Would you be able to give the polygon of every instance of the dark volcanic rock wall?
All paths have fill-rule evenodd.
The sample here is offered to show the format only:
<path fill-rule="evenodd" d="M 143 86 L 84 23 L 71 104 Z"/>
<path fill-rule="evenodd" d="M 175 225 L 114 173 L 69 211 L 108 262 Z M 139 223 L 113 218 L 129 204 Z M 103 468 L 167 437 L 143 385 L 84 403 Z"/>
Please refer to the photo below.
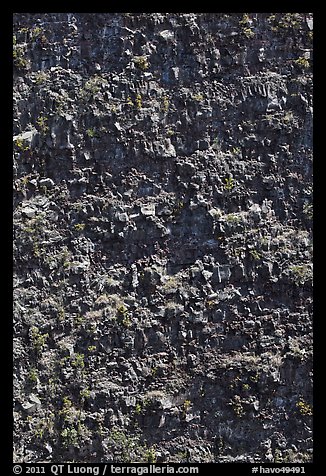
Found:
<path fill-rule="evenodd" d="M 14 370 L 15 461 L 219 462 L 238 461 L 304 462 L 312 460 L 312 346 L 312 19 L 310 14 L 109 14 L 23 13 L 14 16 Z"/>

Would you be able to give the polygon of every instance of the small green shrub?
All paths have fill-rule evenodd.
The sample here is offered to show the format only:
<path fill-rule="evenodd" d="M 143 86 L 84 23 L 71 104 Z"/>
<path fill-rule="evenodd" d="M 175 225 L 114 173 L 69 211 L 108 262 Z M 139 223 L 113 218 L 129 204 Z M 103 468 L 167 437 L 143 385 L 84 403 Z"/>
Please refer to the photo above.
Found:
<path fill-rule="evenodd" d="M 253 249 L 252 248 L 249 252 L 253 259 L 257 261 L 261 259 L 261 256 L 257 250 Z"/>
<path fill-rule="evenodd" d="M 182 407 L 182 414 L 183 418 L 185 418 L 191 406 L 191 401 L 187 399 L 186 399 L 183 404 Z"/>
<path fill-rule="evenodd" d="M 31 39 L 34 40 L 40 36 L 40 35 L 44 33 L 43 32 L 42 28 L 38 27 L 34 27 L 36 28 L 33 28 L 30 32 Z"/>
<path fill-rule="evenodd" d="M 78 432 L 75 428 L 71 427 L 66 427 L 61 433 L 62 441 L 64 446 L 67 448 L 71 446 L 77 446 L 79 438 L 78 437 Z"/>
<path fill-rule="evenodd" d="M 101 86 L 106 83 L 106 80 L 97 75 L 95 75 L 85 82 L 84 86 L 82 90 L 86 95 L 94 95 L 98 93 L 101 89 Z"/>
<path fill-rule="evenodd" d="M 138 94 L 136 95 L 135 104 L 137 109 L 141 109 L 142 107 L 142 98 L 140 94 Z"/>
<path fill-rule="evenodd" d="M 303 212 L 305 216 L 309 219 L 312 219 L 313 217 L 313 204 L 309 204 L 305 203 L 303 207 Z"/>
<path fill-rule="evenodd" d="M 28 33 L 29 32 L 29 28 L 25 27 L 23 27 L 19 29 L 18 32 L 22 34 L 24 33 Z"/>
<path fill-rule="evenodd" d="M 239 395 L 235 395 L 233 400 L 230 403 L 234 413 L 235 413 L 236 416 L 240 418 L 244 416 L 245 412 L 245 411 L 241 402 L 240 396 Z"/>
<path fill-rule="evenodd" d="M 299 28 L 300 26 L 301 21 L 300 14 L 296 13 L 284 13 L 286 14 L 282 14 L 281 18 L 280 18 L 278 26 L 281 28 L 285 29 L 290 28 Z"/>
<path fill-rule="evenodd" d="M 79 326 L 83 325 L 86 321 L 85 317 L 80 315 L 79 313 L 75 318 L 74 320 L 77 326 Z"/>
<path fill-rule="evenodd" d="M 136 67 L 143 71 L 145 71 L 149 68 L 149 64 L 147 59 L 146 56 L 139 56 L 133 58 L 133 61 Z"/>
<path fill-rule="evenodd" d="M 213 150 L 218 150 L 219 148 L 219 140 L 217 137 L 213 139 L 212 146 Z"/>
<path fill-rule="evenodd" d="M 63 397 L 63 398 L 61 411 L 60 409 L 59 411 L 59 415 L 63 418 L 64 421 L 70 421 L 72 417 L 73 404 L 70 398 L 66 396 Z"/>
<path fill-rule="evenodd" d="M 57 310 L 57 317 L 59 321 L 64 321 L 65 317 L 65 310 L 61 305 Z M 66 261 L 64 264 L 65 267 L 66 263 Z"/>
<path fill-rule="evenodd" d="M 185 207 L 185 203 L 182 201 L 177 201 L 174 206 L 172 211 L 172 215 L 177 216 L 182 210 Z"/>
<path fill-rule="evenodd" d="M 63 113 L 68 102 L 68 94 L 65 92 L 63 92 L 61 96 L 57 96 L 55 99 L 54 104 L 54 112 L 59 115 Z"/>
<path fill-rule="evenodd" d="M 224 219 L 228 224 L 233 225 L 239 224 L 241 221 L 241 216 L 238 216 L 240 215 L 234 213 L 230 213 L 230 214 L 225 215 Z"/>
<path fill-rule="evenodd" d="M 14 46 L 13 55 L 13 60 L 14 66 L 15 66 L 19 69 L 26 69 L 28 65 L 29 64 L 27 59 L 25 57 L 25 52 L 23 48 L 18 46 Z"/>
<path fill-rule="evenodd" d="M 41 85 L 42 84 L 46 81 L 48 76 L 47 75 L 45 72 L 41 71 L 36 73 L 34 79 L 35 77 L 35 82 L 37 85 Z"/>
<path fill-rule="evenodd" d="M 197 93 L 193 95 L 192 94 L 192 99 L 193 99 L 198 102 L 202 102 L 204 99 L 204 95 L 201 93 Z"/>
<path fill-rule="evenodd" d="M 169 100 L 167 96 L 163 96 L 162 99 L 162 103 L 161 107 L 162 111 L 166 113 L 167 111 L 168 113 L 169 107 Z"/>
<path fill-rule="evenodd" d="M 84 369 L 85 365 L 84 356 L 85 358 L 84 354 L 76 353 L 72 359 L 71 365 L 77 369 Z"/>
<path fill-rule="evenodd" d="M 27 175 L 21 178 L 21 182 L 24 187 L 26 187 L 29 182 L 30 178 L 31 177 Z"/>
<path fill-rule="evenodd" d="M 228 191 L 232 191 L 234 189 L 235 185 L 234 179 L 231 177 L 229 177 L 225 179 L 225 182 L 224 189 Z"/>
<path fill-rule="evenodd" d="M 312 271 L 309 265 L 305 264 L 301 265 L 293 265 L 289 267 L 290 274 L 294 282 L 298 285 L 303 284 L 312 277 Z"/>
<path fill-rule="evenodd" d="M 310 67 L 310 63 L 309 60 L 304 57 L 299 57 L 298 59 L 294 60 L 294 64 L 298 66 L 303 69 L 308 69 Z"/>
<path fill-rule="evenodd" d="M 163 284 L 162 286 L 165 292 L 165 293 L 169 293 L 176 292 L 178 289 L 181 283 L 180 282 L 176 276 L 170 276 Z"/>
<path fill-rule="evenodd" d="M 49 412 L 42 420 L 38 420 L 36 421 L 36 425 L 34 429 L 34 434 L 37 439 L 41 440 L 45 438 L 47 435 L 47 437 L 53 435 L 54 431 L 54 423 L 55 415 L 51 412 Z"/>
<path fill-rule="evenodd" d="M 313 414 L 313 410 L 311 405 L 306 402 L 302 399 L 301 399 L 296 403 L 296 407 L 299 413 L 304 416 L 312 416 Z"/>
<path fill-rule="evenodd" d="M 34 242 L 33 245 L 33 255 L 37 258 L 41 257 L 44 253 L 45 250 L 42 248 L 38 242 Z"/>
<path fill-rule="evenodd" d="M 139 438 L 126 435 L 123 431 L 114 428 L 112 429 L 109 437 L 114 446 L 120 453 L 119 458 L 119 462 L 131 462 L 131 453 L 134 453 L 135 449 L 140 447 Z"/>
<path fill-rule="evenodd" d="M 21 138 L 17 138 L 15 141 L 15 145 L 19 151 L 24 152 L 29 150 L 30 148 L 30 147 L 27 141 Z"/>
<path fill-rule="evenodd" d="M 90 128 L 86 130 L 86 133 L 88 137 L 92 138 L 96 137 L 97 134 L 95 129 L 94 128 Z"/>
<path fill-rule="evenodd" d="M 147 463 L 156 463 L 157 459 L 156 452 L 154 448 L 152 447 L 148 448 L 150 449 L 145 450 L 144 454 L 144 458 Z"/>
<path fill-rule="evenodd" d="M 178 463 L 181 462 L 186 462 L 187 460 L 188 454 L 186 450 L 185 451 L 181 451 L 176 453 L 175 456 L 176 459 Z"/>
<path fill-rule="evenodd" d="M 28 376 L 28 380 L 33 384 L 35 384 L 37 382 L 38 378 L 38 373 L 36 368 L 31 368 L 29 371 Z"/>
<path fill-rule="evenodd" d="M 90 392 L 89 388 L 85 388 L 81 390 L 80 391 L 80 396 L 82 400 L 84 400 L 90 398 Z"/>
<path fill-rule="evenodd" d="M 291 29 L 295 29 L 300 28 L 301 22 L 302 20 L 299 13 L 283 13 L 278 15 L 272 14 L 267 18 L 267 22 L 272 25 L 271 27 L 272 31 L 277 32 L 284 30 Z"/>
<path fill-rule="evenodd" d="M 123 326 L 128 327 L 131 325 L 131 321 L 130 316 L 127 309 L 124 304 L 120 304 L 117 309 L 117 314 L 118 319 L 121 323 Z"/>
<path fill-rule="evenodd" d="M 127 309 L 124 304 L 120 304 L 117 309 L 119 315 L 125 315 L 127 313 Z"/>
<path fill-rule="evenodd" d="M 140 403 L 137 403 L 135 407 L 135 414 L 137 415 L 141 414 L 143 409 Z"/>
<path fill-rule="evenodd" d="M 30 329 L 30 334 L 33 347 L 38 353 L 42 352 L 48 338 L 49 338 L 49 334 L 48 333 L 42 334 L 38 328 L 34 326 Z"/>
<path fill-rule="evenodd" d="M 49 130 L 49 128 L 48 123 L 47 125 L 48 120 L 45 116 L 41 115 L 40 115 L 37 120 L 36 122 L 38 130 L 43 134 L 45 135 Z"/>
<path fill-rule="evenodd" d="M 241 20 L 239 20 L 239 25 L 244 26 L 248 25 L 250 21 L 250 18 L 248 14 L 246 13 L 244 13 Z"/>
<path fill-rule="evenodd" d="M 254 37 L 255 35 L 254 31 L 250 28 L 244 28 L 243 30 L 243 34 L 244 34 L 246 38 L 250 39 Z"/>
<path fill-rule="evenodd" d="M 80 98 L 85 101 L 89 101 L 101 91 L 102 87 L 108 85 L 107 80 L 98 75 L 94 75 L 87 80 L 84 85 L 80 91 Z"/>
<path fill-rule="evenodd" d="M 250 26 L 250 18 L 248 14 L 246 13 L 244 13 L 242 18 L 239 22 L 239 24 L 245 37 L 249 39 L 254 37 L 255 35 L 255 34 Z"/>
<path fill-rule="evenodd" d="M 74 225 L 74 229 L 79 232 L 83 231 L 84 230 L 86 225 L 83 223 L 78 223 Z"/>

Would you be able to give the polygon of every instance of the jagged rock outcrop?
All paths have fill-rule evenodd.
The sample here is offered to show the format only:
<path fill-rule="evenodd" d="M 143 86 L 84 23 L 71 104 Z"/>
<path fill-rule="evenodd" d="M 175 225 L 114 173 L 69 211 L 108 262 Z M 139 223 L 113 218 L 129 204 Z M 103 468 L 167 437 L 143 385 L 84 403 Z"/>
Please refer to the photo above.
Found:
<path fill-rule="evenodd" d="M 246 461 L 275 462 L 303 462 L 312 460 L 312 16 L 300 13 L 278 14 L 145 14 L 19 13 L 14 16 L 14 323 L 15 461 L 212 462 Z"/>

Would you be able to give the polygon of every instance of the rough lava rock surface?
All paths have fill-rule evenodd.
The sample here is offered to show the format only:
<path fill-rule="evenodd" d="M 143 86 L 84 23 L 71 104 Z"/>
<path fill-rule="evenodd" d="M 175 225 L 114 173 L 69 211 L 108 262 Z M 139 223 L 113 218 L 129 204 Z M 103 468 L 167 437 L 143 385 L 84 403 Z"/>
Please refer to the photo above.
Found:
<path fill-rule="evenodd" d="M 312 15 L 300 13 L 197 14 L 147 14 L 19 13 L 14 16 L 14 377 L 15 462 L 39 462 L 306 462 L 312 460 Z"/>

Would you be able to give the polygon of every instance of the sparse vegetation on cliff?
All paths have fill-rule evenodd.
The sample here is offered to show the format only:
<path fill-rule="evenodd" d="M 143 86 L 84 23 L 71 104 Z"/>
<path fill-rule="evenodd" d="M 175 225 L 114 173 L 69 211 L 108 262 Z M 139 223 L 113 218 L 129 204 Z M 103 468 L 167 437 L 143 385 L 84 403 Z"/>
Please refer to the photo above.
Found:
<path fill-rule="evenodd" d="M 312 15 L 308 13 L 18 13 L 14 15 L 13 175 L 14 181 L 14 317 L 14 461 L 18 463 L 108 462 L 131 463 L 220 463 L 243 462 L 293 464 L 312 461 L 312 135 Z"/>

